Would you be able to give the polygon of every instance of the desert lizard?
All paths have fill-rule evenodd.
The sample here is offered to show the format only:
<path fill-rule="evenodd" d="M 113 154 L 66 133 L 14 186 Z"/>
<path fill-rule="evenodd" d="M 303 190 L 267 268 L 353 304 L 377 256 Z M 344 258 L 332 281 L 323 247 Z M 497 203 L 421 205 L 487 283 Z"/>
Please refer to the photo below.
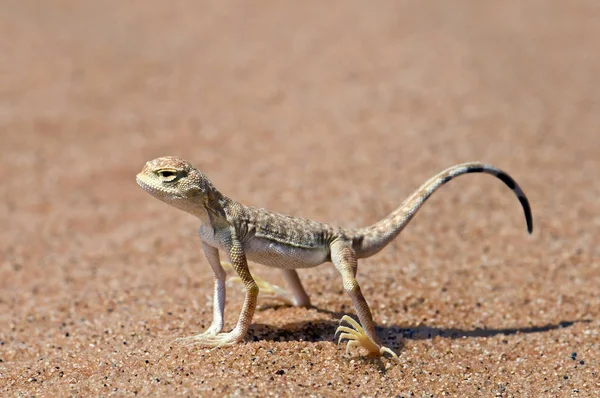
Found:
<path fill-rule="evenodd" d="M 450 167 L 428 180 L 387 217 L 369 227 L 351 230 L 300 218 L 288 216 L 244 205 L 227 197 L 217 190 L 207 177 L 190 163 L 176 157 L 162 157 L 148 162 L 137 176 L 139 186 L 155 197 L 179 209 L 198 217 L 201 221 L 199 232 L 204 253 L 214 273 L 214 295 L 212 323 L 204 333 L 185 338 L 190 342 L 210 347 L 229 345 L 243 341 L 254 315 L 259 287 L 249 270 L 247 260 L 281 269 L 291 294 L 280 293 L 296 306 L 308 306 L 310 301 L 297 274 L 297 269 L 314 267 L 326 262 L 332 262 L 342 278 L 343 287 L 351 298 L 360 323 L 346 315 L 341 319 L 350 325 L 339 327 L 340 339 L 348 339 L 347 349 L 351 346 L 365 347 L 370 354 L 381 355 L 386 352 L 396 356 L 389 348 L 379 345 L 371 312 L 356 279 L 357 259 L 369 257 L 379 252 L 399 234 L 429 197 L 440 187 L 455 177 L 469 173 L 487 173 L 499 178 L 514 192 L 523 207 L 529 234 L 532 230 L 532 216 L 528 199 L 512 177 L 494 166 L 477 162 L 465 163 Z M 222 332 L 226 293 L 225 274 L 218 251 L 224 252 L 245 287 L 245 300 L 236 326 L 229 332 Z"/>

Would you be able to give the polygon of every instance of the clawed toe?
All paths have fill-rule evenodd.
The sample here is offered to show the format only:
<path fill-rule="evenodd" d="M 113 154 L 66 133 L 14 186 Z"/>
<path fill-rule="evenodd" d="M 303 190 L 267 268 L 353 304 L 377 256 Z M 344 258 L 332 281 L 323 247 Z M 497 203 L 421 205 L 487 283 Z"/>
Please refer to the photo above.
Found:
<path fill-rule="evenodd" d="M 346 348 L 346 352 L 348 355 L 350 347 L 361 347 L 366 349 L 370 355 L 381 356 L 385 353 L 387 353 L 394 357 L 398 357 L 392 350 L 387 347 L 381 346 L 371 339 L 359 323 L 347 315 L 344 315 L 340 320 L 340 324 L 343 322 L 347 322 L 351 327 L 341 325 L 337 328 L 335 335 L 340 334 L 338 340 L 338 346 L 342 340 L 348 340 Z"/>
<path fill-rule="evenodd" d="M 191 346 L 196 344 L 200 341 L 201 341 L 204 336 L 204 333 L 201 334 L 183 337 L 178 338 L 174 340 L 174 343 L 182 344 L 187 346 Z"/>
<path fill-rule="evenodd" d="M 199 334 L 188 336 L 178 338 L 174 340 L 175 343 L 179 343 L 188 346 L 199 345 L 203 345 L 207 341 L 209 341 L 212 337 L 216 336 L 217 333 L 210 331 L 212 330 L 208 330 Z"/>
<path fill-rule="evenodd" d="M 244 339 L 238 336 L 238 333 L 231 332 L 227 333 L 217 333 L 217 334 L 205 332 L 197 335 L 189 336 L 176 339 L 175 342 L 181 343 L 187 346 L 197 346 L 212 347 L 216 348 L 219 347 L 232 345 L 239 342 Z"/>

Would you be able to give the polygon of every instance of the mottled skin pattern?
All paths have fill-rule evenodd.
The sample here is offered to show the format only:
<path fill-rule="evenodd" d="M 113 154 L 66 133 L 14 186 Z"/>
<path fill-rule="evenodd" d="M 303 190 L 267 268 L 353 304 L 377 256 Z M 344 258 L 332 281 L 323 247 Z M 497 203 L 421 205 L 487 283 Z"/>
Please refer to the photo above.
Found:
<path fill-rule="evenodd" d="M 454 178 L 466 173 L 487 173 L 499 178 L 516 194 L 524 210 L 528 231 L 532 232 L 532 218 L 529 202 L 521 189 L 509 175 L 491 165 L 475 162 L 453 166 L 441 172 L 426 182 L 387 217 L 371 226 L 355 230 L 344 229 L 317 222 L 275 213 L 243 205 L 228 198 L 219 192 L 205 175 L 188 162 L 176 157 L 163 157 L 148 162 L 137 176 L 137 183 L 147 192 L 170 205 L 192 214 L 201 220 L 200 235 L 203 249 L 214 274 L 214 295 L 213 322 L 204 333 L 186 338 L 188 342 L 208 346 L 230 345 L 243 340 L 254 315 L 259 287 L 248 268 L 248 260 L 281 269 L 291 291 L 278 294 L 278 298 L 299 306 L 308 306 L 310 302 L 295 269 L 312 267 L 331 261 L 342 277 L 343 286 L 352 299 L 360 324 L 347 316 L 341 318 L 352 326 L 339 326 L 340 339 L 349 339 L 348 346 L 361 346 L 376 356 L 386 352 L 395 355 L 390 349 L 379 344 L 375 332 L 375 325 L 369 308 L 356 279 L 357 259 L 372 256 L 381 250 L 402 231 L 426 200 L 441 186 Z M 225 254 L 245 288 L 246 296 L 236 327 L 228 333 L 222 333 L 225 302 L 225 273 L 219 257 L 219 250 Z M 270 287 L 266 282 L 260 282 L 263 286 Z"/>

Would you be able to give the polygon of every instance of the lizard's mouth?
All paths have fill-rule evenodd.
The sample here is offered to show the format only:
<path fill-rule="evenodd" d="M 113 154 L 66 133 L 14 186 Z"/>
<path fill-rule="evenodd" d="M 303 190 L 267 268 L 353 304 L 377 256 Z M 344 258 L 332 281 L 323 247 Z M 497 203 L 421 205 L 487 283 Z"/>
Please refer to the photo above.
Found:
<path fill-rule="evenodd" d="M 136 181 L 139 186 L 145 191 L 152 195 L 161 199 L 167 199 L 167 197 L 171 199 L 179 199 L 183 197 L 176 192 L 176 191 L 163 186 L 152 179 L 152 178 L 140 173 L 136 177 Z"/>

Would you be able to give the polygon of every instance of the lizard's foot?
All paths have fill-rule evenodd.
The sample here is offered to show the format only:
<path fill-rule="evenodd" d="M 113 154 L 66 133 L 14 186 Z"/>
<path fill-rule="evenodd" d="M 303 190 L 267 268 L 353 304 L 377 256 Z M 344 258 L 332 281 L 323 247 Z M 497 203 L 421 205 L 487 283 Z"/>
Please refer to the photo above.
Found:
<path fill-rule="evenodd" d="M 227 333 L 216 333 L 208 334 L 209 330 L 203 333 L 196 335 L 175 339 L 176 342 L 180 342 L 188 346 L 197 345 L 207 347 L 216 347 L 229 346 L 244 341 L 244 334 L 235 329 Z"/>
<path fill-rule="evenodd" d="M 192 345 L 206 338 L 209 338 L 217 335 L 219 333 L 216 331 L 210 329 L 212 328 L 210 328 L 205 331 L 196 335 L 189 336 L 176 338 L 176 339 L 172 341 L 175 343 L 181 343 L 187 345 Z"/>
<path fill-rule="evenodd" d="M 268 297 L 282 302 L 286 304 L 291 306 L 295 306 L 296 304 L 291 295 L 288 291 L 274 284 L 272 284 L 262 278 L 258 276 L 253 273 L 253 278 L 255 281 L 259 288 L 259 295 Z M 242 284 L 241 280 L 238 276 L 234 276 L 230 278 L 229 277 L 228 282 Z M 226 271 L 230 271 L 234 269 L 229 263 L 225 262 L 221 262 L 221 264 Z"/>
<path fill-rule="evenodd" d="M 348 343 L 346 347 L 346 353 L 349 354 L 349 347 L 356 346 L 365 348 L 369 353 L 369 355 L 381 356 L 385 353 L 389 354 L 393 357 L 397 357 L 396 353 L 387 347 L 381 346 L 371 339 L 359 323 L 347 315 L 344 315 L 340 320 L 340 324 L 345 321 L 352 327 L 342 326 L 344 325 L 339 326 L 334 335 L 340 334 L 338 341 L 338 345 L 343 339 L 347 339 Z"/>
<path fill-rule="evenodd" d="M 193 343 L 194 340 L 200 340 L 204 338 L 207 338 L 212 337 L 216 335 L 221 331 L 221 327 L 211 324 L 211 325 L 208 329 L 201 333 L 196 335 L 179 338 L 175 339 L 174 342 Z"/>

